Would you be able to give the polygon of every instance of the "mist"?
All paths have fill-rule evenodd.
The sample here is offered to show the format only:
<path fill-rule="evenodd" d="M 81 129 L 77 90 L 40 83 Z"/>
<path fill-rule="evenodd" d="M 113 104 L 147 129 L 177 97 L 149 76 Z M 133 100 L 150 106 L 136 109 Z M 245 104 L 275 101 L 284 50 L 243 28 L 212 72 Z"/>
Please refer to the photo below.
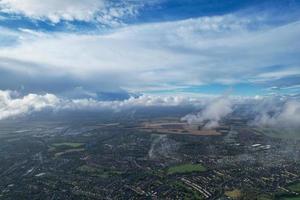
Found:
<path fill-rule="evenodd" d="M 203 123 L 205 122 L 204 129 L 210 129 L 218 127 L 219 125 L 220 120 L 221 120 L 229 114 L 233 112 L 233 104 L 231 100 L 227 97 L 220 97 L 207 104 L 201 111 L 195 114 L 189 114 L 181 118 L 182 121 L 185 121 L 190 124 L 194 124 Z"/>

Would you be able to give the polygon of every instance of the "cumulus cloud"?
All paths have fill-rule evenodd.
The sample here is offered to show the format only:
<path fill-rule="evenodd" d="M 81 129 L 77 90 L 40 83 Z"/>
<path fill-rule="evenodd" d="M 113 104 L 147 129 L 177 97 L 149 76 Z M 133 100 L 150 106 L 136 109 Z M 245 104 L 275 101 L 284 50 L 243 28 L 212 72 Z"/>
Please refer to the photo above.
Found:
<path fill-rule="evenodd" d="M 135 108 L 140 107 L 163 106 L 188 106 L 186 105 L 198 106 L 202 104 L 202 101 L 198 98 L 182 96 L 157 96 L 145 95 L 138 97 L 132 97 L 126 100 L 112 101 L 99 101 L 92 99 L 68 99 L 60 98 L 55 95 L 51 94 L 37 95 L 39 94 L 29 94 L 21 97 L 17 92 L 9 91 L 4 91 L 0 90 L 0 120 L 3 119 L 10 118 L 27 115 L 32 113 L 37 112 L 47 109 L 55 111 L 81 110 L 92 111 L 99 111 L 109 109 L 109 110 L 118 111 L 124 109 Z"/>
<path fill-rule="evenodd" d="M 79 109 L 86 109 L 90 110 L 101 109 L 110 109 L 117 110 L 130 108 L 135 107 L 140 107 L 163 106 L 170 106 L 199 105 L 201 104 L 201 100 L 195 98 L 182 96 L 169 96 L 143 95 L 139 97 L 132 97 L 126 100 L 118 101 L 99 101 L 92 99 L 82 99 L 68 100 L 62 103 L 59 107 L 59 109 L 69 109 L 74 110 Z"/>
<path fill-rule="evenodd" d="M 40 111 L 46 108 L 53 108 L 59 104 L 59 99 L 54 95 L 50 94 L 40 95 L 34 94 L 30 94 L 21 98 L 13 98 L 13 92 L 9 91 L 1 91 L 0 89 L 0 120 L 7 118 L 23 115 L 38 111 Z"/>
<path fill-rule="evenodd" d="M 205 123 L 204 128 L 208 129 L 215 128 L 219 126 L 219 121 L 225 117 L 229 114 L 233 112 L 233 105 L 232 100 L 231 100 L 227 97 L 221 97 L 207 104 L 199 113 L 195 114 L 189 114 L 185 116 L 180 120 L 185 121 L 186 121 L 190 124 L 194 124 Z"/>

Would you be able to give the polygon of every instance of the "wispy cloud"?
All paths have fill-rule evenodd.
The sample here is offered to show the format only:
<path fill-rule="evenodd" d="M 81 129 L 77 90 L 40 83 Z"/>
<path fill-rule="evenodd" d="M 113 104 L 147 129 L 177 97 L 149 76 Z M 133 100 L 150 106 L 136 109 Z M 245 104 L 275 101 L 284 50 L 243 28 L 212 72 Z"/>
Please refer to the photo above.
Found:
<path fill-rule="evenodd" d="M 261 109 L 258 111 L 255 119 L 253 123 L 256 125 L 260 126 L 269 127 L 279 128 L 292 129 L 299 129 L 300 127 L 300 104 L 299 100 L 298 100 L 289 99 L 282 102 L 278 101 L 271 101 L 265 102 L 262 104 L 267 106 L 260 106 Z"/>
<path fill-rule="evenodd" d="M 95 0 L 87 0 L 83 1 L 79 0 L 46 0 L 42 1 L 36 0 L 26 0 L 22 1 L 14 0 L 0 0 L 0 11 L 4 13 L 13 14 L 19 14 L 34 20 L 38 20 L 49 21 L 54 24 L 58 23 L 62 21 L 75 21 L 96 22 L 100 23 L 104 25 L 115 26 L 122 24 L 124 17 L 135 16 L 140 8 L 144 6 L 144 1 L 121 1 Z"/>
<path fill-rule="evenodd" d="M 233 104 L 232 100 L 225 96 L 216 99 L 211 102 L 207 103 L 205 106 L 199 113 L 195 114 L 189 114 L 185 116 L 180 120 L 185 121 L 186 121 L 190 124 L 204 124 L 204 128 L 207 129 L 215 128 L 219 126 L 219 121 L 226 117 L 228 115 L 233 112 Z"/>

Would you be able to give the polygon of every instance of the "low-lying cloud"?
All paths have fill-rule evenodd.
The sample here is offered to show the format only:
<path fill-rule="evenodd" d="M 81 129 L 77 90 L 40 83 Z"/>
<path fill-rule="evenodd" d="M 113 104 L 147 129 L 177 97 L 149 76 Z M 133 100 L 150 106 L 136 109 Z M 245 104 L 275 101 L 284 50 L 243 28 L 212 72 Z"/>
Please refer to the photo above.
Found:
<path fill-rule="evenodd" d="M 42 95 L 34 94 L 29 94 L 22 97 L 18 96 L 18 92 L 8 91 L 0 91 L 0 120 L 8 118 L 12 118 L 26 115 L 48 109 L 55 111 L 74 110 L 84 110 L 91 111 L 108 109 L 116 111 L 123 109 L 126 109 L 134 107 L 169 106 L 201 105 L 201 100 L 194 98 L 182 96 L 158 96 L 144 95 L 137 97 L 132 97 L 126 100 L 110 101 L 101 101 L 93 99 L 67 99 L 61 98 L 53 94 L 46 94 Z"/>
<path fill-rule="evenodd" d="M 9 91 L 1 91 L 0 89 L 0 120 L 12 117 L 25 115 L 34 112 L 40 111 L 46 108 L 53 108 L 59 105 L 60 101 L 55 95 L 49 94 L 41 95 L 33 94 L 29 94 L 21 98 L 13 98 L 13 92 Z"/>
<path fill-rule="evenodd" d="M 103 101 L 90 98 L 74 99 L 69 99 L 60 97 L 53 94 L 29 94 L 22 96 L 17 92 L 0 90 L 0 120 L 20 117 L 47 110 L 54 111 L 95 111 L 110 110 L 113 112 L 134 108 L 153 107 L 168 107 L 185 106 L 191 106 L 202 110 L 195 114 L 188 114 L 180 119 L 190 124 L 203 124 L 205 129 L 210 129 L 218 127 L 223 119 L 232 114 L 244 117 L 246 116 L 250 126 L 268 127 L 294 131 L 300 129 L 300 102 L 298 99 L 262 98 L 258 99 L 252 98 L 246 98 L 222 97 L 216 98 L 204 96 L 196 96 L 192 97 L 187 95 L 163 96 L 153 95 L 144 95 L 137 97 L 131 97 L 125 100 Z M 246 111 L 238 110 L 241 105 L 247 105 Z M 246 112 L 246 115 L 239 112 Z"/>
<path fill-rule="evenodd" d="M 233 112 L 233 106 L 232 102 L 229 98 L 225 97 L 221 97 L 207 104 L 199 113 L 195 114 L 189 114 L 182 118 L 183 121 L 187 121 L 190 125 L 191 124 L 205 123 L 204 128 L 207 129 L 215 128 L 219 126 L 219 121 L 225 117 L 229 114 Z"/>
<path fill-rule="evenodd" d="M 262 109 L 259 113 L 255 119 L 254 124 L 256 125 L 268 127 L 286 128 L 291 129 L 296 129 L 300 128 L 300 102 L 295 100 L 287 100 L 280 105 L 276 107 L 274 105 L 272 109 L 268 108 Z"/>

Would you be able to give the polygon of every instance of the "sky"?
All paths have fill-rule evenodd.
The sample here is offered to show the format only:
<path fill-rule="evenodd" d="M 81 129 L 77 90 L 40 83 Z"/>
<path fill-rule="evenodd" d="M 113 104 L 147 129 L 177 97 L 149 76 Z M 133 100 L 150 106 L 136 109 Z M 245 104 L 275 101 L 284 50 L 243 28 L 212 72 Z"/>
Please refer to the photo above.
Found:
<path fill-rule="evenodd" d="M 152 95 L 221 95 L 225 93 L 243 97 L 268 96 L 281 95 L 300 96 L 300 1 L 292 0 L 146 0 L 0 0 L 0 91 L 2 91 L 2 99 L 13 99 L 15 95 L 22 99 L 31 98 L 38 99 L 46 96 L 55 102 L 57 97 L 68 99 L 126 99 L 143 94 Z"/>

